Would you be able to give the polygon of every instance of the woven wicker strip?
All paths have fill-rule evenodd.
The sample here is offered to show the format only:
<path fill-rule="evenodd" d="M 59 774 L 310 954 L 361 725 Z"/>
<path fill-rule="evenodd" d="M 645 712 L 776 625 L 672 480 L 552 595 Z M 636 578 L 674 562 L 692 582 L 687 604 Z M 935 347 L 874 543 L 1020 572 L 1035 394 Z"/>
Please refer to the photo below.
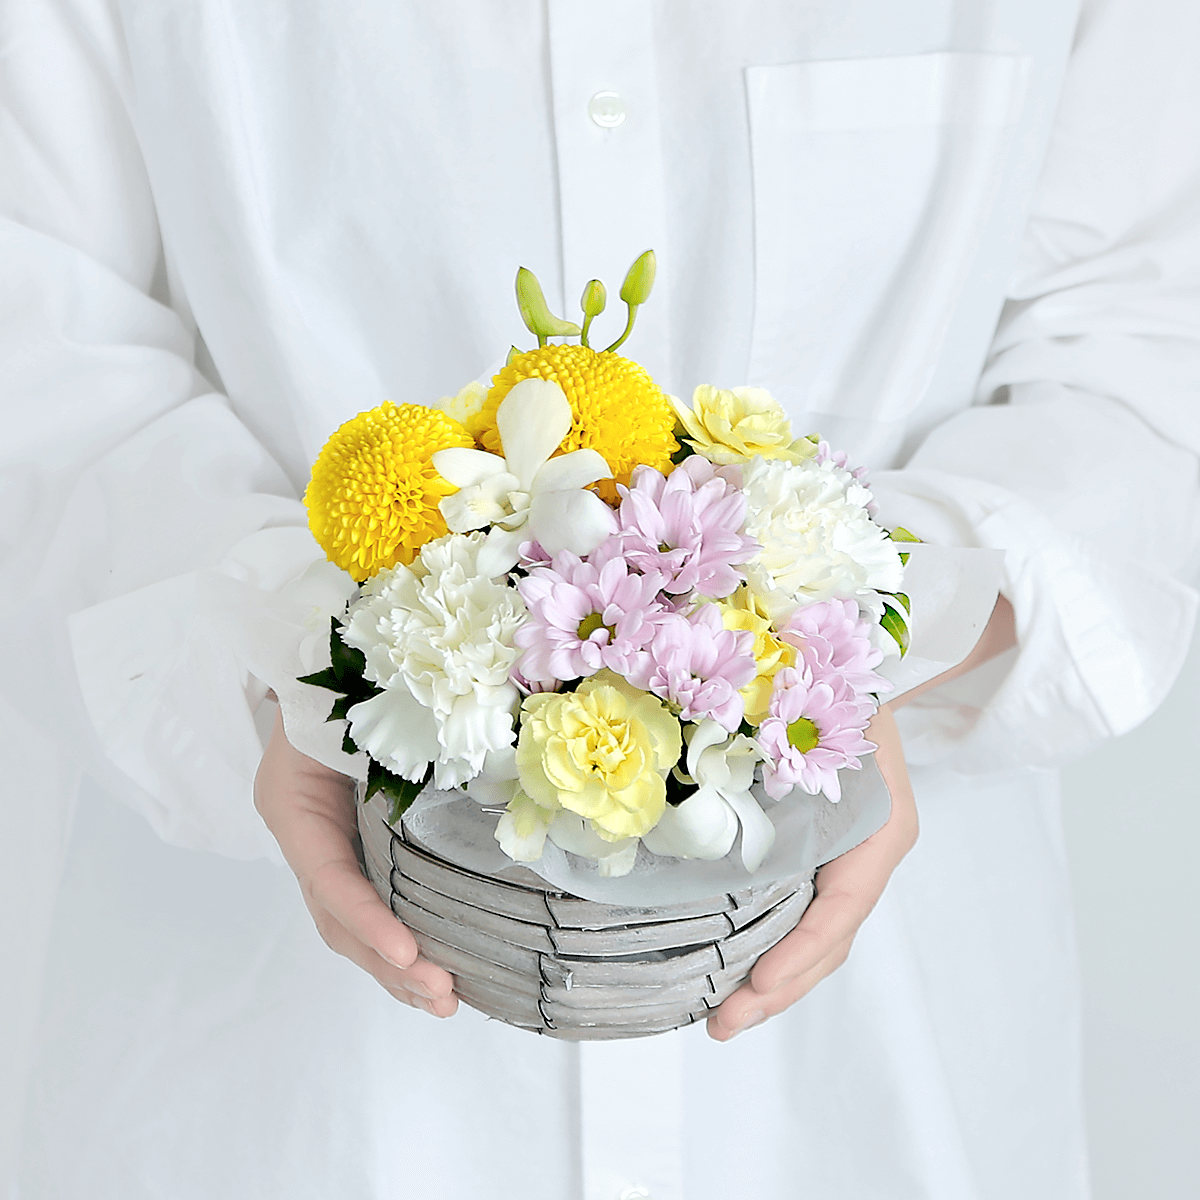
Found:
<path fill-rule="evenodd" d="M 690 903 L 648 908 L 598 903 L 560 892 L 529 870 L 515 864 L 497 876 L 482 875 L 450 863 L 419 844 L 402 824 L 399 833 L 389 826 L 381 800 L 358 805 L 365 864 L 374 888 L 413 933 L 424 956 L 454 974 L 459 998 L 493 1018 L 549 1036 L 571 1040 L 621 1039 L 663 1032 L 702 1019 L 745 979 L 757 958 L 794 928 L 813 896 L 812 880 L 800 877 Z"/>

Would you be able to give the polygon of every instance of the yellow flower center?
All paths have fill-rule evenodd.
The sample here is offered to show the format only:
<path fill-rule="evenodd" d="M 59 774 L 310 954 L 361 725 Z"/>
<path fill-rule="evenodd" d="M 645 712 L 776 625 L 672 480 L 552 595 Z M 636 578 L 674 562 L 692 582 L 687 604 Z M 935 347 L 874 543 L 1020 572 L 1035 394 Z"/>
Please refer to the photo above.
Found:
<path fill-rule="evenodd" d="M 614 627 L 606 626 L 600 613 L 593 612 L 584 617 L 580 622 L 577 628 L 577 635 L 582 642 L 586 640 L 599 629 L 604 628 L 608 630 L 610 641 L 615 634 Z"/>
<path fill-rule="evenodd" d="M 818 746 L 820 739 L 820 735 L 817 727 L 809 718 L 801 717 L 787 725 L 787 735 L 789 743 L 802 754 L 806 754 Z"/>
<path fill-rule="evenodd" d="M 476 420 L 480 444 L 492 453 L 503 453 L 496 422 L 496 409 L 514 385 L 525 378 L 540 377 L 560 384 L 568 400 L 575 420 L 560 448 L 564 453 L 583 448 L 595 449 L 607 462 L 615 478 L 594 484 L 601 497 L 613 504 L 618 498 L 616 483 L 627 484 L 633 468 L 643 463 L 667 473 L 671 468 L 671 457 L 679 448 L 674 435 L 675 413 L 663 392 L 641 365 L 611 352 L 599 352 L 573 343 L 540 347 L 517 356 L 496 375 L 486 401 Z"/>

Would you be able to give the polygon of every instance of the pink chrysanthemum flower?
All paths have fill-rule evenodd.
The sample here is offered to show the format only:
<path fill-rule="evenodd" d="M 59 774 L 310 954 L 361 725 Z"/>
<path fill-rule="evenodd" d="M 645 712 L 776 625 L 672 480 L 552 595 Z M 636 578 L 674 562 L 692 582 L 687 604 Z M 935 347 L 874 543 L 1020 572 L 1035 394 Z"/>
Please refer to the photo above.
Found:
<path fill-rule="evenodd" d="M 642 574 L 631 570 L 623 558 L 611 558 L 601 564 L 586 561 L 566 550 L 554 556 L 550 567 L 535 567 L 517 586 L 531 617 L 513 639 L 525 652 L 515 666 L 528 683 L 565 681 L 591 675 L 605 666 L 624 677 L 648 660 L 646 650 L 665 615 L 657 597 L 663 582 L 660 573 Z"/>
<path fill-rule="evenodd" d="M 754 677 L 756 666 L 753 654 L 753 635 L 747 632 L 726 630 L 717 607 L 706 604 L 689 618 L 673 613 L 664 619 L 649 647 L 648 660 L 629 676 L 630 682 L 680 707 L 679 717 L 685 721 L 713 720 L 731 732 L 737 729 L 743 719 L 744 703 L 739 691 Z"/>
<path fill-rule="evenodd" d="M 796 611 L 779 632 L 780 638 L 797 648 L 817 680 L 827 679 L 830 675 L 840 677 L 860 696 L 891 691 L 893 685 L 873 670 L 883 660 L 883 652 L 872 644 L 870 637 L 871 622 L 861 617 L 857 603 L 851 600 L 833 599 L 808 605 Z"/>
<path fill-rule="evenodd" d="M 646 465 L 633 471 L 630 488 L 619 487 L 623 497 L 618 513 L 620 532 L 605 554 L 617 550 L 642 572 L 659 571 L 665 578 L 664 591 L 681 596 L 695 591 L 713 599 L 731 594 L 745 577 L 735 566 L 750 559 L 758 545 L 739 531 L 746 517 L 746 502 L 741 490 L 716 474 L 713 464 L 697 454 L 688 458 L 667 476 Z"/>
<path fill-rule="evenodd" d="M 860 757 L 877 748 L 862 735 L 876 708 L 872 702 L 856 696 L 847 684 L 836 676 L 817 681 L 807 666 L 801 669 L 785 668 L 776 675 L 768 716 L 760 725 L 757 740 L 767 759 L 763 769 L 763 786 L 769 795 L 779 800 L 796 786 L 812 796 L 822 791 L 830 801 L 837 802 L 842 795 L 837 771 L 844 768 L 861 769 Z"/>
<path fill-rule="evenodd" d="M 526 573 L 536 567 L 542 567 L 551 565 L 551 555 L 547 553 L 538 541 L 535 539 L 522 543 L 519 549 L 519 557 L 517 566 Z"/>

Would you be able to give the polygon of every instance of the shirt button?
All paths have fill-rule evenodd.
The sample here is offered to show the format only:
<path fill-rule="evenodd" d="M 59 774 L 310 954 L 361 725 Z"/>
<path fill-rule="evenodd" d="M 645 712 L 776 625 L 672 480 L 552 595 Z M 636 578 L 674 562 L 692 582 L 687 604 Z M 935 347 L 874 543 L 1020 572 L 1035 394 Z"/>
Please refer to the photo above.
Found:
<path fill-rule="evenodd" d="M 648 1189 L 640 1185 L 636 1185 L 623 1189 L 617 1200 L 652 1200 L 651 1194 Z"/>
<path fill-rule="evenodd" d="M 597 126 L 607 129 L 618 127 L 625 121 L 626 115 L 625 103 L 620 95 L 611 91 L 601 91 L 592 96 L 588 103 L 588 112 L 591 119 Z M 628 1200 L 640 1200 L 632 1192 Z"/>

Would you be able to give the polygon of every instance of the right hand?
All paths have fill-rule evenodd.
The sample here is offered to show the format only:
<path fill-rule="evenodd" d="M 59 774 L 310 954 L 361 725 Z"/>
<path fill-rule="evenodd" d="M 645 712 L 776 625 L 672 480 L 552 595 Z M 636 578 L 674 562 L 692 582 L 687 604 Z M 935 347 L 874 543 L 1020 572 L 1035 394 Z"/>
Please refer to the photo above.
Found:
<path fill-rule="evenodd" d="M 298 880 L 304 901 L 326 945 L 364 970 L 398 1000 L 441 1018 L 451 1016 L 458 1008 L 450 973 L 421 958 L 413 935 L 394 915 L 362 873 L 356 852 L 358 836 L 352 780 L 300 753 L 288 741 L 279 715 L 254 783 L 255 805 Z"/>

